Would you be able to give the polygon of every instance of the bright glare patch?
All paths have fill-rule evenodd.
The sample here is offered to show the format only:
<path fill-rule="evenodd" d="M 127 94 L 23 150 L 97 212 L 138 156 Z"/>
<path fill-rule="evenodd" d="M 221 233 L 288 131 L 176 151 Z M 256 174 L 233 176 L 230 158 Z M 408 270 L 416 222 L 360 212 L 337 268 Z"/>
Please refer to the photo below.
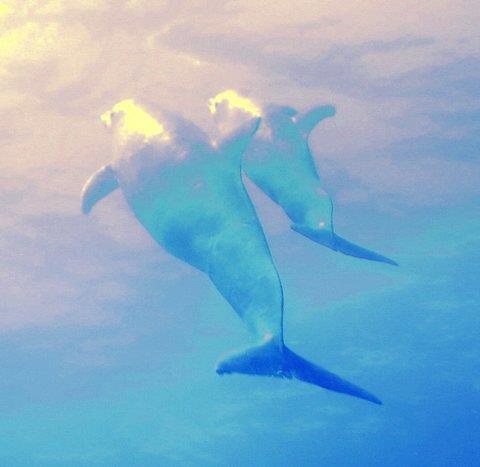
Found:
<path fill-rule="evenodd" d="M 103 123 L 109 128 L 112 124 L 112 118 L 117 114 L 123 114 L 118 129 L 120 136 L 125 137 L 133 135 L 141 135 L 147 138 L 162 134 L 165 139 L 170 139 L 164 128 L 157 120 L 146 111 L 135 103 L 133 99 L 126 99 L 115 104 L 112 110 L 106 112 L 100 116 Z"/>
<path fill-rule="evenodd" d="M 266 333 L 265 333 L 263 337 L 263 341 L 266 342 L 272 339 L 273 338 L 273 334 L 269 332 L 268 332 Z"/>
<path fill-rule="evenodd" d="M 7 59 L 13 59 L 33 61 L 40 59 L 46 55 L 55 45 L 55 43 L 58 38 L 58 24 L 52 23 L 45 26 L 30 21 L 19 27 L 8 30 L 0 36 L 0 58 Z"/>
<path fill-rule="evenodd" d="M 225 101 L 227 102 L 230 109 L 239 109 L 249 113 L 254 116 L 257 117 L 261 116 L 261 109 L 251 100 L 240 95 L 234 90 L 226 90 L 218 94 L 213 98 L 209 99 L 209 109 L 212 114 L 216 114 L 216 106 L 221 103 Z"/>
<path fill-rule="evenodd" d="M 5 16 L 9 14 L 13 11 L 12 7 L 4 3 L 0 3 L 0 17 Z"/>

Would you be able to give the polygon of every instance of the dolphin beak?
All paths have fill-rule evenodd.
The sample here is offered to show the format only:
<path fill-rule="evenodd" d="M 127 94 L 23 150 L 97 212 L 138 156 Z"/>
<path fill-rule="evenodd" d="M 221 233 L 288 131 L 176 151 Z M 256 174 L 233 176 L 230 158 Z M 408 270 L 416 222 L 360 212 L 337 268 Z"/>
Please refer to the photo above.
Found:
<path fill-rule="evenodd" d="M 332 249 L 340 252 L 346 255 L 369 260 L 374 261 L 386 263 L 391 265 L 398 266 L 397 262 L 380 254 L 362 247 L 351 242 L 335 234 L 334 235 L 334 243 Z"/>

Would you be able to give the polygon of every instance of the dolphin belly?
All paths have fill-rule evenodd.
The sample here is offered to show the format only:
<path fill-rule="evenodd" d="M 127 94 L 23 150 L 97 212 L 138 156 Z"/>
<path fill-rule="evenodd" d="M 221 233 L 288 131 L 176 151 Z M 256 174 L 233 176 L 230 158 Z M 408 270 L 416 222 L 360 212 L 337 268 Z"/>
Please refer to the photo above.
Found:
<path fill-rule="evenodd" d="M 232 224 L 222 232 L 216 241 L 209 260 L 208 275 L 215 286 L 255 336 L 258 342 L 273 337 L 283 340 L 283 292 L 278 273 L 272 260 L 268 245 L 259 226 L 252 224 Z"/>
<path fill-rule="evenodd" d="M 222 230 L 224 222 L 221 215 L 209 215 L 204 206 L 208 206 L 208 199 L 203 202 L 190 201 L 188 205 L 177 203 L 175 198 L 166 196 L 155 199 L 151 196 L 145 197 L 150 201 L 146 203 L 137 196 L 135 199 L 127 199 L 135 215 L 139 221 L 155 241 L 169 253 L 179 259 L 204 272 L 208 270 L 208 263 L 216 238 Z"/>

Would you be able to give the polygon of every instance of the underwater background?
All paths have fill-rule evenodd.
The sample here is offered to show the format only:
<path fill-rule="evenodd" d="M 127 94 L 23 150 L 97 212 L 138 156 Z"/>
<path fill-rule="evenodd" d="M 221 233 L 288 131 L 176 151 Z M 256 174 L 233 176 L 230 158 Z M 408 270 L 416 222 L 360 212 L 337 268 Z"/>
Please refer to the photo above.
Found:
<path fill-rule="evenodd" d="M 233 2 L 157 1 L 21 1 L 0 3 L 0 463 L 6 466 L 332 466 L 480 466 L 480 286 L 480 176 L 479 5 L 473 1 L 393 2 L 367 1 Z M 256 99 L 302 108 L 327 102 L 336 106 L 337 115 L 319 124 L 309 140 L 324 185 L 334 199 L 336 232 L 400 262 L 398 267 L 364 261 L 332 252 L 291 231 L 284 213 L 246 179 L 246 183 L 263 224 L 285 291 L 285 341 L 298 353 L 378 395 L 382 407 L 295 381 L 237 375 L 218 377 L 213 368 L 221 357 L 252 342 L 245 328 L 205 276 L 163 252 L 135 220 L 118 191 L 100 203 L 88 218 L 80 214 L 80 190 L 86 178 L 112 157 L 111 138 L 98 117 L 118 100 L 132 97 L 182 112 L 209 130 L 214 129 L 206 101 L 228 87 Z"/>

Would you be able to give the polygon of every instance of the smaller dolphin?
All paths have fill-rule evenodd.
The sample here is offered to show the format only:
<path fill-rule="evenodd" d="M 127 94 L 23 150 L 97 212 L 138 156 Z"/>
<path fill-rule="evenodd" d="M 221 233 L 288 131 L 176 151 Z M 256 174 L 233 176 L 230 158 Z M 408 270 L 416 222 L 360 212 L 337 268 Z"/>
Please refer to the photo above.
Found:
<path fill-rule="evenodd" d="M 380 400 L 370 393 L 311 363 L 296 354 L 283 344 L 283 292 L 281 282 L 260 223 L 243 184 L 241 176 L 241 157 L 261 121 L 257 118 L 251 119 L 224 139 L 215 144 L 194 124 L 177 115 L 163 112 L 161 123 L 131 99 L 120 102 L 101 117 L 106 125 L 113 128 L 116 134 L 116 160 L 98 170 L 85 184 L 82 194 L 82 209 L 84 213 L 90 212 L 94 205 L 119 187 L 135 216 L 157 243 L 164 247 L 168 252 L 205 273 L 256 338 L 256 345 L 219 363 L 217 367 L 217 374 L 239 373 L 299 379 L 305 382 L 380 404 Z"/>
<path fill-rule="evenodd" d="M 227 90 L 210 99 L 209 106 L 211 112 L 215 114 L 219 105 L 223 102 L 227 102 L 228 110 L 223 109 L 222 116 L 217 119 L 221 127 L 223 118 L 235 118 L 235 108 L 247 114 L 262 116 L 262 125 L 243 156 L 243 170 L 252 181 L 276 203 L 280 205 L 292 222 L 291 229 L 317 243 L 349 256 L 396 265 L 395 261 L 351 242 L 335 233 L 333 222 L 333 205 L 331 197 L 324 190 L 311 153 L 308 140 L 311 132 L 318 123 L 327 118 L 335 115 L 335 108 L 330 105 L 319 106 L 300 114 L 294 109 L 288 106 L 268 105 L 262 109 L 250 100 L 239 95 L 234 90 Z"/>

